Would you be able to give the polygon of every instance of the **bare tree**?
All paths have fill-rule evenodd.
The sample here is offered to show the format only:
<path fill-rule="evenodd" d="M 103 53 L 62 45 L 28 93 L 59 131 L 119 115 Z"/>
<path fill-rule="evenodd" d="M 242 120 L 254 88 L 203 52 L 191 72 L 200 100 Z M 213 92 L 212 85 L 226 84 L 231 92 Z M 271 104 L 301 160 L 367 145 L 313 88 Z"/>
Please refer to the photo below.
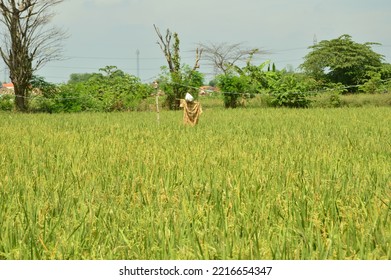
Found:
<path fill-rule="evenodd" d="M 234 65 L 238 62 L 242 62 L 252 58 L 254 55 L 259 54 L 266 53 L 259 50 L 260 49 L 253 48 L 251 49 L 244 47 L 242 43 L 229 44 L 227 43 L 211 43 L 207 44 L 198 44 L 204 51 L 203 59 L 207 61 L 210 65 L 214 67 L 215 71 L 225 73 L 229 70 L 230 67 Z"/>
<path fill-rule="evenodd" d="M 16 108 L 20 111 L 27 111 L 27 99 L 29 86 L 34 72 L 49 61 L 55 60 L 60 58 L 62 50 L 62 40 L 66 38 L 65 32 L 54 27 L 47 26 L 54 15 L 50 8 L 63 2 L 63 0 L 22 0 L 18 1 L 12 0 L 0 0 L 0 11 L 1 15 L 0 22 L 4 24 L 3 35 L 3 43 L 0 49 L 0 53 L 5 63 L 8 67 L 10 71 L 10 78 L 14 86 Z"/>

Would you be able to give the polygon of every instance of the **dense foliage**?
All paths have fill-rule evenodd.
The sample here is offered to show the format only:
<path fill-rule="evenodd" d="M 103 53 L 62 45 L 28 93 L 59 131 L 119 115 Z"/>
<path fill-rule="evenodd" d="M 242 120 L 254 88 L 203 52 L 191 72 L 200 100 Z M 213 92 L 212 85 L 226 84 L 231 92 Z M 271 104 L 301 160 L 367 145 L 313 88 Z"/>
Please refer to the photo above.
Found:
<path fill-rule="evenodd" d="M 382 63 L 383 56 L 374 52 L 370 47 L 376 43 L 368 43 L 360 44 L 353 41 L 349 35 L 343 35 L 338 38 L 328 41 L 323 41 L 311 47 L 312 51 L 305 57 L 305 62 L 300 66 L 305 72 L 299 73 L 276 69 L 275 65 L 267 61 L 259 65 L 252 65 L 250 56 L 245 67 L 240 67 L 233 65 L 223 74 L 217 77 L 217 85 L 221 88 L 225 107 L 234 108 L 240 105 L 240 100 L 255 94 L 264 93 L 268 94 L 268 105 L 278 107 L 287 107 L 304 108 L 309 107 L 314 95 L 320 95 L 324 93 L 329 93 L 331 103 L 335 106 L 341 106 L 339 94 L 356 92 L 373 93 L 385 93 L 391 91 L 391 64 Z"/>
<path fill-rule="evenodd" d="M 277 71 L 274 65 L 271 67 L 268 61 L 258 66 L 251 64 L 249 59 L 246 66 L 242 68 L 236 67 L 232 67 L 230 72 L 218 76 L 218 86 L 221 88 L 224 99 L 225 108 L 234 108 L 238 106 L 241 98 L 252 98 L 255 94 L 266 93 L 270 96 L 269 102 L 271 106 L 278 107 L 295 107 L 299 108 L 308 107 L 310 102 L 311 91 L 317 89 L 317 82 L 310 77 L 301 74 L 289 72 L 285 70 Z M 270 66 L 265 70 L 266 65 Z"/>
<path fill-rule="evenodd" d="M 244 96 L 248 89 L 249 85 L 247 77 L 243 76 L 239 76 L 232 73 L 223 74 L 218 76 L 218 85 L 221 89 L 224 101 L 224 106 L 227 108 L 235 108 L 239 105 L 238 100 Z"/>
<path fill-rule="evenodd" d="M 165 36 L 162 35 L 158 27 L 154 25 L 154 27 L 159 39 L 158 44 L 163 52 L 168 64 L 168 67 L 162 67 L 163 72 L 160 78 L 161 88 L 164 92 L 166 96 L 164 105 L 171 110 L 176 110 L 180 108 L 179 104 L 180 104 L 179 100 L 184 98 L 187 92 L 192 91 L 196 88 L 197 89 L 196 94 L 198 94 L 198 89 L 203 83 L 203 75 L 196 70 L 200 67 L 199 63 L 202 53 L 197 47 L 196 52 L 196 57 L 194 67 L 190 68 L 187 64 L 181 64 L 180 46 L 180 42 L 178 33 L 172 33 L 168 28 Z"/>
<path fill-rule="evenodd" d="M 324 40 L 317 44 L 310 47 L 311 52 L 305 56 L 305 61 L 300 67 L 309 75 L 320 81 L 327 83 L 340 83 L 346 86 L 358 85 L 363 83 L 368 75 L 369 72 L 377 72 L 381 70 L 383 56 L 373 51 L 371 47 L 374 43 L 366 43 L 362 44 L 354 42 L 350 35 L 344 35 L 332 40 Z M 352 90 L 357 89 L 353 87 Z"/>
<path fill-rule="evenodd" d="M 199 72 L 191 68 L 187 65 L 183 65 L 175 72 L 171 72 L 167 67 L 163 66 L 161 69 L 161 73 L 158 79 L 159 88 L 166 96 L 165 107 L 172 109 L 178 109 L 178 100 L 185 97 L 186 93 L 190 93 L 193 97 L 197 98 L 199 93 L 199 87 L 203 86 L 204 80 L 204 76 Z"/>
<path fill-rule="evenodd" d="M 153 89 L 150 85 L 142 84 L 137 77 L 127 74 L 113 66 L 109 66 L 100 69 L 100 73 L 95 73 L 88 76 L 88 79 L 77 82 L 73 81 L 65 84 L 54 87 L 49 84 L 42 83 L 36 86 L 41 90 L 42 94 L 32 99 L 31 106 L 31 110 L 49 112 L 70 112 L 93 111 L 103 111 L 107 112 L 114 111 L 123 111 L 134 110 L 141 100 L 145 98 L 151 94 Z"/>

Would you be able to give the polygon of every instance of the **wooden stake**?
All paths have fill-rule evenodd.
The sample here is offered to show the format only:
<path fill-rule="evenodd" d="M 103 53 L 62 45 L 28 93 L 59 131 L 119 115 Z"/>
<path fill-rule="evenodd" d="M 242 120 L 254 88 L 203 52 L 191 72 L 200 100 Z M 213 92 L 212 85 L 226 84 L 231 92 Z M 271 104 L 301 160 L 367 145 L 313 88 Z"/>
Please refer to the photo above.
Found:
<path fill-rule="evenodd" d="M 156 105 L 157 119 L 157 123 L 160 124 L 160 115 L 159 104 L 158 87 L 158 82 L 156 81 L 154 81 L 153 85 L 156 90 L 155 97 Z"/>

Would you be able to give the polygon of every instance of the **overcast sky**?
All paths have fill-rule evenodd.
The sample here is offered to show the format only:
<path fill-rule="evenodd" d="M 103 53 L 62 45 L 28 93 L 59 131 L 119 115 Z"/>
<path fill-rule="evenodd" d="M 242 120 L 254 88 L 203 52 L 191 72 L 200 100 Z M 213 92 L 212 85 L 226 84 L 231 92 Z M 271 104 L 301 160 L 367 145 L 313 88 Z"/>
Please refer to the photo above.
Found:
<path fill-rule="evenodd" d="M 70 37 L 64 42 L 64 56 L 67 60 L 52 62 L 41 69 L 38 74 L 53 82 L 67 82 L 71 73 L 92 73 L 107 65 L 114 65 L 126 72 L 138 76 L 136 53 L 139 49 L 139 76 L 145 82 L 153 80 L 160 73 L 160 67 L 167 64 L 157 43 L 157 37 L 153 27 L 154 23 L 163 31 L 168 28 L 178 33 L 181 41 L 181 52 L 184 63 L 194 64 L 194 51 L 197 44 L 211 42 L 242 43 L 246 46 L 266 50 L 271 53 L 258 58 L 257 63 L 270 59 L 281 69 L 288 66 L 296 68 L 303 62 L 303 58 L 308 52 L 308 47 L 313 44 L 314 35 L 318 41 L 333 39 L 343 34 L 350 34 L 357 43 L 376 42 L 383 44 L 373 50 L 386 56 L 386 61 L 391 63 L 391 0 L 385 0 L 66 0 L 57 7 L 57 14 L 52 23 L 67 30 Z M 212 74 L 212 70 L 201 63 L 201 72 Z"/>

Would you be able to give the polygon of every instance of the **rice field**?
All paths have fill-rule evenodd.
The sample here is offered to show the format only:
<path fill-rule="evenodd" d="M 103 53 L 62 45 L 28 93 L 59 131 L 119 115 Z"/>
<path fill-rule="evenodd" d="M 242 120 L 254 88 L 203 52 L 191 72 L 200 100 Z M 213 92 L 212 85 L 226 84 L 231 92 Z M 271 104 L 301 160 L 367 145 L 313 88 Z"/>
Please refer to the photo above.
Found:
<path fill-rule="evenodd" d="M 139 259 L 391 259 L 391 108 L 346 108 L 342 109 L 309 109 L 305 110 L 267 109 L 205 110 L 197 127 L 182 126 L 182 112 L 161 112 L 159 125 L 154 112 L 60 114 L 56 115 L 0 113 L 0 259 L 80 259 L 107 260 Z"/>

